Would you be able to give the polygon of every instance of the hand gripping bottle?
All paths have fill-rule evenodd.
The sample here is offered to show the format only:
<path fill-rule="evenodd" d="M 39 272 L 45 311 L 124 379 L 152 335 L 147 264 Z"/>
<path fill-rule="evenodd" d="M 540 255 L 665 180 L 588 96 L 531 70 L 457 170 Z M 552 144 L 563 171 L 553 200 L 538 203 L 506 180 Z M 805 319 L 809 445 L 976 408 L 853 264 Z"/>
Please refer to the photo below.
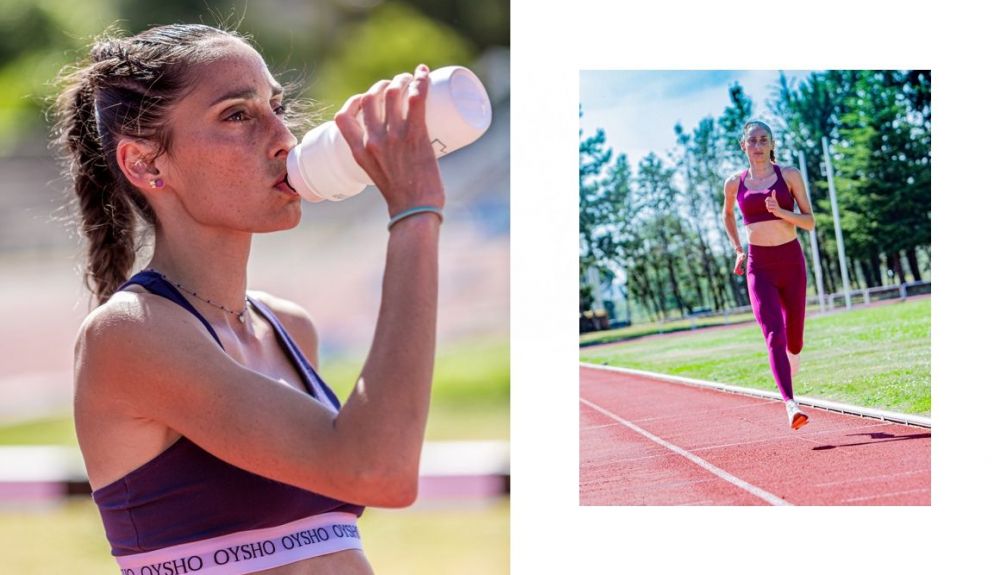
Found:
<path fill-rule="evenodd" d="M 469 70 L 460 66 L 449 66 L 432 71 L 429 76 L 431 83 L 426 102 L 426 123 L 429 136 L 437 159 L 471 143 L 484 134 L 491 122 L 492 110 L 486 91 L 479 79 Z M 334 122 L 329 121 L 307 132 L 300 144 L 291 150 L 287 159 L 288 181 L 303 199 L 313 202 L 324 200 L 339 201 L 357 194 L 373 182 L 355 161 L 348 145 Z"/>

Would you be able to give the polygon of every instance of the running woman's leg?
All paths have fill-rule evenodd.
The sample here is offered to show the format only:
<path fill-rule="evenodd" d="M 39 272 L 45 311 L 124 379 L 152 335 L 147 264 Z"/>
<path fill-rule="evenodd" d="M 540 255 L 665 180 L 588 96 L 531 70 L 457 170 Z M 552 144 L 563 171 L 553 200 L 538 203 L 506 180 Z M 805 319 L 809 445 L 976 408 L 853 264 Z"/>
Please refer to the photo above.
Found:
<path fill-rule="evenodd" d="M 787 352 L 793 378 L 796 374 L 799 361 L 799 356 L 804 346 L 804 325 L 806 306 L 806 271 L 804 258 L 801 254 L 801 249 L 796 242 L 789 256 L 789 265 L 781 269 L 781 277 L 778 282 L 786 330 Z"/>
<path fill-rule="evenodd" d="M 748 263 L 746 276 L 749 294 L 754 315 L 762 330 L 766 342 L 772 373 L 779 391 L 785 401 L 793 397 L 791 376 L 789 360 L 786 353 L 787 344 L 784 314 L 778 288 L 772 280 L 770 269 L 765 270 L 758 266 L 754 266 L 752 258 Z"/>

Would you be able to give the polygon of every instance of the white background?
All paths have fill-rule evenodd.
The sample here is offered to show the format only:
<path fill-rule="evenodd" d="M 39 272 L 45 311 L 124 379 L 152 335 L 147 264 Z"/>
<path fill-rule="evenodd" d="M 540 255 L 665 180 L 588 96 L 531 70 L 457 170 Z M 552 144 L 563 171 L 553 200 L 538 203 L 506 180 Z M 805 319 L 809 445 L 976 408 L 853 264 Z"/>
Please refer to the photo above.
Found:
<path fill-rule="evenodd" d="M 998 229 L 998 103 L 995 19 L 954 0 L 924 10 L 915 2 L 637 2 L 621 0 L 564 2 L 512 0 L 512 520 L 512 573 L 955 573 L 974 568 L 996 569 L 998 499 L 996 413 L 1000 377 L 991 366 L 999 360 L 997 256 L 1000 248 Z M 931 508 L 774 508 L 578 507 L 577 201 L 579 69 L 825 69 L 829 68 L 932 68 L 933 126 L 933 245 L 934 287 L 932 321 L 933 467 Z"/>

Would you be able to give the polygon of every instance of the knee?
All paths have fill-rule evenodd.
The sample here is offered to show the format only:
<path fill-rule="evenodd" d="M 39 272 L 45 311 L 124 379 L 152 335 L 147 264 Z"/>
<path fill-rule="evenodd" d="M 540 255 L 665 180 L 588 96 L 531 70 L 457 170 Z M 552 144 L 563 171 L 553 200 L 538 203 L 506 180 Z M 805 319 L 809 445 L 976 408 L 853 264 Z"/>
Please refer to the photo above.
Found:
<path fill-rule="evenodd" d="M 766 333 L 765 338 L 769 349 L 774 350 L 785 350 L 787 345 L 786 337 L 782 330 L 773 330 Z"/>

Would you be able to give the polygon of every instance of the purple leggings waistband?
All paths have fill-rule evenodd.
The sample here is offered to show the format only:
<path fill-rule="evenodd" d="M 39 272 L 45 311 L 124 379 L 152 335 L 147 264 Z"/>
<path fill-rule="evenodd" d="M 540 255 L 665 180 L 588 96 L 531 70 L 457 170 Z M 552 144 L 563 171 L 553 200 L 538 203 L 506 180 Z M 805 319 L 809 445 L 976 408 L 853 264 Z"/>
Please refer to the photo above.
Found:
<path fill-rule="evenodd" d="M 785 243 L 774 246 L 765 246 L 749 244 L 747 254 L 749 259 L 755 260 L 758 263 L 766 264 L 771 263 L 785 263 L 798 262 L 802 257 L 802 252 L 800 244 L 797 238 Z"/>

